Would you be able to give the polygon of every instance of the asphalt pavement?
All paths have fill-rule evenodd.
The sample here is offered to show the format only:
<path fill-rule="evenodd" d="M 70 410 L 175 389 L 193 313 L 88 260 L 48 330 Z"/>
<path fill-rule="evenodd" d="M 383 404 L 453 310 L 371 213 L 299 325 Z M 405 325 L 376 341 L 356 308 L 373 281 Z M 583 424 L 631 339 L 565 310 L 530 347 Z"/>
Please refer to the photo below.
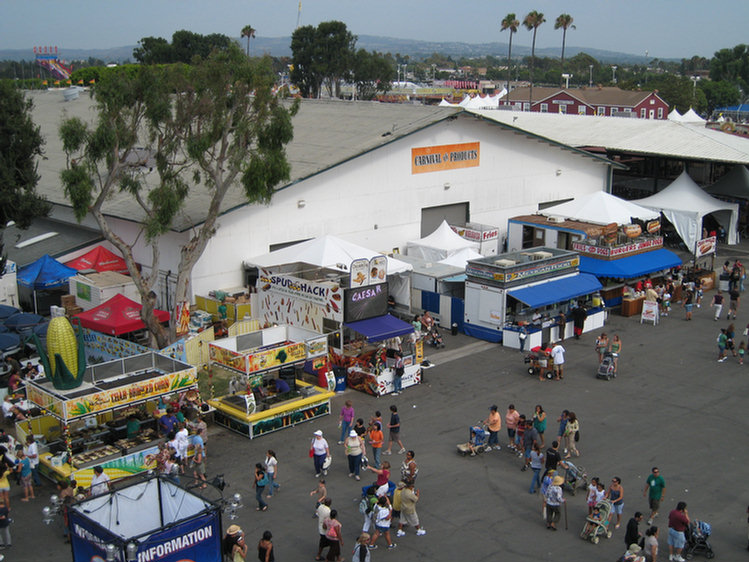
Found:
<path fill-rule="evenodd" d="M 648 513 L 643 487 L 653 465 L 659 467 L 667 485 L 657 525 L 661 528 L 659 560 L 667 560 L 667 513 L 680 501 L 687 501 L 690 516 L 710 522 L 713 530 L 712 543 L 718 560 L 746 559 L 747 534 L 746 513 L 749 497 L 744 481 L 749 455 L 743 444 L 748 428 L 745 400 L 749 390 L 749 361 L 741 367 L 734 358 L 718 364 L 716 336 L 728 321 L 715 322 L 709 305 L 711 290 L 689 323 L 679 305 L 656 326 L 610 313 L 605 330 L 609 335 L 620 334 L 623 344 L 618 378 L 608 382 L 596 378 L 595 333 L 564 342 L 567 358 L 564 380 L 540 382 L 528 374 L 520 352 L 463 336 L 445 335 L 446 348 L 427 355 L 436 365 L 426 372 L 426 383 L 405 390 L 400 396 L 376 398 L 351 390 L 333 399 L 333 415 L 251 440 L 216 426 L 209 428 L 208 477 L 222 472 L 230 484 L 225 493 L 242 493 L 245 506 L 236 522 L 224 518 L 223 525 L 240 524 L 249 540 L 248 561 L 256 558 L 256 544 L 265 529 L 273 531 L 277 560 L 312 560 L 317 552 L 317 521 L 311 517 L 314 502 L 308 493 L 317 485 L 308 451 L 313 430 L 322 428 L 335 456 L 326 482 L 343 527 L 343 556 L 348 561 L 363 520 L 357 504 L 362 483 L 350 479 L 342 446 L 338 446 L 337 414 L 346 398 L 353 401 L 357 416 L 367 419 L 379 409 L 387 422 L 389 405 L 396 404 L 401 415 L 403 443 L 415 452 L 420 469 L 416 487 L 422 491 L 417 511 L 427 535 L 393 538 L 399 546 L 388 552 L 380 538 L 380 548 L 372 553 L 372 562 L 424 560 L 613 561 L 625 551 L 624 526 L 635 510 Z M 556 419 L 563 408 L 575 411 L 580 421 L 579 465 L 608 484 L 613 476 L 621 477 L 625 502 L 622 528 L 596 545 L 578 538 L 587 514 L 584 491 L 568 497 L 567 530 L 563 519 L 557 532 L 548 531 L 541 517 L 541 498 L 528 493 L 532 472 L 521 472 L 521 460 L 507 451 L 503 420 L 502 450 L 465 458 L 456 453 L 456 445 L 467 440 L 469 426 L 486 417 L 490 405 L 497 404 L 503 416 L 509 402 L 530 417 L 536 404 L 542 404 L 549 416 L 546 443 L 556 434 Z M 11 488 L 14 548 L 5 552 L 7 561 L 72 560 L 70 546 L 63 543 L 59 524 L 43 525 L 40 512 L 53 488 L 46 483 L 32 503 L 20 503 L 20 488 Z M 277 451 L 280 490 L 267 512 L 256 512 L 250 477 L 255 462 L 261 462 L 268 448 Z M 738 342 L 749 319 L 749 299 L 740 306 L 736 327 Z M 717 259 L 747 258 L 749 247 L 744 245 Z M 389 459 L 396 474 L 403 456 L 394 453 Z"/>

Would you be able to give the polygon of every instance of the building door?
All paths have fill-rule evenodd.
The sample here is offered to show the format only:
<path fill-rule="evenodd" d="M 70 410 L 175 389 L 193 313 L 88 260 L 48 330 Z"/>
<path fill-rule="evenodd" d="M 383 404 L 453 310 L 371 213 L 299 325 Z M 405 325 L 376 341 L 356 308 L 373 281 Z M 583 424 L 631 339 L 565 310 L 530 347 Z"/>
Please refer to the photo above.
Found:
<path fill-rule="evenodd" d="M 438 206 L 434 207 L 422 208 L 421 215 L 421 238 L 425 237 L 434 232 L 444 220 L 449 224 L 456 225 L 463 225 L 470 221 L 469 202 L 464 202 L 448 205 Z"/>
<path fill-rule="evenodd" d="M 650 108 L 648 118 L 650 119 L 654 119 L 655 117 L 655 110 Z"/>
<path fill-rule="evenodd" d="M 569 240 L 569 233 L 560 231 L 557 234 L 557 248 L 561 249 L 568 250 Z"/>

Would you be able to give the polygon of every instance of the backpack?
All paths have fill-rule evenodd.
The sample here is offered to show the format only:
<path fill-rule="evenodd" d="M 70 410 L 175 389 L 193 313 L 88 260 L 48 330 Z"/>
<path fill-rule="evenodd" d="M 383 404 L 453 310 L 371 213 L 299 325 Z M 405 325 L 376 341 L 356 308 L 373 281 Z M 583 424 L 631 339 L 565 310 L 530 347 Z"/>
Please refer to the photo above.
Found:
<path fill-rule="evenodd" d="M 361 514 L 365 514 L 369 513 L 370 509 L 370 507 L 366 497 L 365 497 L 360 501 L 359 508 L 359 513 Z"/>

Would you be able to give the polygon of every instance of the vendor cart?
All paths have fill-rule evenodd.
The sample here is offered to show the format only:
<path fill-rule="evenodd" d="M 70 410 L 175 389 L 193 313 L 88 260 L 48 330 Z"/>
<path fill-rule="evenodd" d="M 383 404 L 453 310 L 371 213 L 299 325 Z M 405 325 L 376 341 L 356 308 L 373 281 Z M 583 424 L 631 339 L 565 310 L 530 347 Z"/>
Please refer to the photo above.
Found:
<path fill-rule="evenodd" d="M 537 376 L 540 378 L 552 379 L 554 377 L 553 370 L 553 360 L 548 350 L 538 347 L 534 347 L 524 359 L 524 363 L 528 365 L 528 374 Z"/>

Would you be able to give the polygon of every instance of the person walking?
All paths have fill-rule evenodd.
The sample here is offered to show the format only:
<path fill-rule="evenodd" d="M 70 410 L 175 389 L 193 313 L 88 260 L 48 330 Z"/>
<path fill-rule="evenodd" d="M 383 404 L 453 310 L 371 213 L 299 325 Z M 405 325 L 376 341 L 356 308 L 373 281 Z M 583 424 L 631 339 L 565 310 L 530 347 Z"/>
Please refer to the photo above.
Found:
<path fill-rule="evenodd" d="M 564 429 L 565 449 L 566 453 L 565 458 L 570 458 L 573 453 L 578 457 L 580 454 L 576 446 L 577 435 L 579 430 L 579 422 L 574 412 L 569 412 L 567 422 Z"/>
<path fill-rule="evenodd" d="M 534 442 L 530 455 L 530 466 L 533 474 L 529 491 L 530 495 L 536 493 L 536 485 L 539 489 L 541 486 L 541 471 L 543 467 L 544 458 L 544 454 L 542 453 L 538 443 Z"/>
<path fill-rule="evenodd" d="M 727 358 L 726 350 L 728 338 L 727 337 L 726 329 L 722 328 L 718 336 L 717 341 L 719 355 L 718 356 L 718 362 L 724 362 Z"/>
<path fill-rule="evenodd" d="M 501 418 L 498 412 L 498 408 L 495 404 L 490 407 L 490 413 L 486 420 L 484 420 L 484 424 L 488 426 L 489 436 L 486 449 L 486 451 L 490 451 L 493 449 L 500 450 L 499 439 L 498 435 L 501 428 Z"/>
<path fill-rule="evenodd" d="M 321 561 L 325 559 L 322 556 L 323 550 L 329 546 L 326 535 L 326 531 L 324 525 L 325 521 L 330 517 L 332 500 L 329 498 L 325 498 L 319 505 L 316 510 L 317 522 L 319 538 L 318 548 L 318 552 L 315 558 L 316 561 Z"/>
<path fill-rule="evenodd" d="M 643 496 L 647 495 L 651 512 L 647 522 L 648 525 L 652 525 L 655 518 L 658 514 L 658 511 L 663 494 L 666 488 L 665 480 L 661 475 L 658 467 L 653 467 L 649 476 L 647 477 L 645 486 L 643 492 Z"/>
<path fill-rule="evenodd" d="M 566 427 L 568 421 L 569 411 L 564 409 L 557 420 L 558 424 L 559 423 L 557 439 L 561 444 L 564 440 Z M 565 445 L 563 452 L 565 455 L 569 452 Z"/>
<path fill-rule="evenodd" d="M 691 289 L 687 289 L 685 294 L 683 298 L 683 306 L 685 310 L 685 320 L 690 321 L 692 318 L 692 311 L 694 303 L 694 293 Z"/>
<path fill-rule="evenodd" d="M 643 552 L 646 562 L 657 562 L 658 546 L 658 527 L 652 526 L 646 530 Z"/>
<path fill-rule="evenodd" d="M 265 471 L 261 463 L 256 463 L 255 468 L 254 482 L 256 499 L 258 503 L 257 511 L 265 511 L 269 508 L 267 504 L 263 499 L 263 495 L 265 488 L 269 482 Z"/>
<path fill-rule="evenodd" d="M 369 550 L 367 546 L 369 542 L 371 537 L 368 533 L 361 533 L 357 539 L 357 542 L 353 551 L 352 556 L 352 562 L 370 562 L 371 559 Z"/>
<path fill-rule="evenodd" d="M 616 514 L 616 520 L 615 529 L 619 529 L 624 505 L 623 501 L 624 497 L 624 491 L 621 485 L 621 479 L 615 476 L 612 480 L 606 496 L 612 504 L 612 508 L 609 521 L 612 521 Z"/>
<path fill-rule="evenodd" d="M 545 494 L 546 524 L 547 529 L 553 530 L 557 530 L 556 525 L 560 518 L 560 506 L 566 501 L 563 495 L 561 486 L 564 482 L 564 477 L 557 475 L 552 479 L 551 484 L 547 489 Z"/>
<path fill-rule="evenodd" d="M 523 436 L 523 443 L 522 441 L 523 448 L 524 464 L 520 471 L 525 471 L 530 464 L 531 460 L 531 453 L 534 445 L 537 445 L 538 441 L 538 434 L 533 425 L 532 420 L 527 420 L 525 424 L 525 430 Z"/>
<path fill-rule="evenodd" d="M 364 448 L 364 444 L 362 438 L 358 435 L 356 431 L 352 429 L 344 442 L 345 452 L 347 457 L 349 470 L 349 478 L 354 477 L 358 482 L 360 479 L 360 473 Z"/>
<path fill-rule="evenodd" d="M 505 424 L 507 429 L 507 433 L 509 441 L 508 446 L 512 451 L 516 450 L 515 439 L 516 431 L 520 415 L 515 408 L 514 404 L 510 404 L 505 415 Z"/>
<path fill-rule="evenodd" d="M 598 355 L 598 359 L 599 365 L 602 361 L 604 352 L 608 349 L 609 343 L 608 337 L 606 333 L 602 332 L 600 336 L 596 340 L 595 345 L 595 349 Z"/>
<path fill-rule="evenodd" d="M 405 532 L 403 528 L 406 526 L 412 526 L 416 531 L 416 536 L 422 536 L 426 534 L 426 530 L 421 527 L 418 515 L 416 511 L 416 504 L 420 498 L 420 491 L 414 488 L 415 485 L 413 480 L 410 479 L 405 481 L 405 487 L 401 493 L 401 514 L 396 535 L 399 537 L 405 536 Z"/>
<path fill-rule="evenodd" d="M 39 461 L 39 454 L 38 447 L 33 434 L 26 435 L 24 453 L 29 460 L 31 468 L 33 483 L 36 486 L 41 486 L 41 482 L 39 478 L 39 473 L 38 469 Z"/>
<path fill-rule="evenodd" d="M 273 450 L 269 449 L 266 454 L 266 458 L 264 462 L 266 475 L 268 480 L 268 486 L 269 488 L 267 497 L 272 498 L 275 489 L 280 488 L 280 485 L 276 481 L 278 473 L 278 463 L 276 454 Z"/>
<path fill-rule="evenodd" d="M 329 516 L 324 522 L 323 526 L 325 530 L 327 542 L 329 547 L 326 559 L 329 562 L 343 562 L 340 555 L 343 544 L 343 539 L 341 529 L 341 524 L 337 519 L 337 510 L 332 509 Z"/>
<path fill-rule="evenodd" d="M 387 494 L 379 498 L 374 510 L 374 515 L 375 531 L 371 538 L 368 548 L 372 550 L 377 548 L 376 542 L 380 535 L 383 535 L 387 544 L 389 550 L 394 548 L 398 545 L 392 541 L 390 534 L 390 526 L 392 515 L 392 509 Z"/>
<path fill-rule="evenodd" d="M 369 443 L 372 449 L 373 462 L 375 467 L 379 468 L 381 464 L 381 455 L 384 438 L 380 422 L 375 421 L 372 425 L 372 427 L 369 432 Z"/>
<path fill-rule="evenodd" d="M 388 445 L 387 450 L 382 453 L 388 456 L 392 454 L 391 450 L 393 443 L 397 443 L 400 447 L 398 453 L 403 454 L 406 450 L 400 439 L 400 431 L 401 427 L 399 414 L 398 413 L 397 406 L 391 404 L 390 409 L 391 414 L 390 423 L 388 424 L 389 434 Z"/>
<path fill-rule="evenodd" d="M 738 288 L 729 290 L 729 318 L 736 320 L 737 313 L 740 301 L 740 293 Z"/>
<path fill-rule="evenodd" d="M 533 417 L 533 425 L 537 432 L 540 440 L 540 446 L 543 447 L 545 446 L 544 434 L 546 429 L 547 421 L 547 415 L 540 404 L 535 406 L 535 411 Z"/>
<path fill-rule="evenodd" d="M 668 523 L 669 531 L 667 543 L 669 547 L 669 560 L 675 562 L 684 562 L 685 559 L 681 556 L 682 551 L 686 543 L 686 537 L 685 533 L 690 523 L 686 502 L 681 501 L 677 503 L 676 508 L 669 513 Z"/>
<path fill-rule="evenodd" d="M 551 471 L 555 471 L 557 467 L 561 460 L 561 456 L 559 452 L 559 442 L 555 439 L 545 453 L 545 468 L 544 475 Z"/>
<path fill-rule="evenodd" d="M 265 530 L 258 544 L 258 556 L 259 562 L 274 562 L 274 546 L 272 542 L 272 532 Z"/>
<path fill-rule="evenodd" d="M 711 306 L 714 311 L 714 321 L 718 321 L 721 315 L 724 303 L 724 296 L 721 290 L 718 289 L 711 302 Z"/>
<path fill-rule="evenodd" d="M 330 454 L 328 442 L 323 437 L 323 433 L 321 430 L 317 430 L 313 433 L 314 437 L 310 445 L 314 463 L 315 473 L 315 477 L 320 477 L 321 473 L 327 474 L 327 470 L 322 469 L 325 461 Z"/>
<path fill-rule="evenodd" d="M 583 332 L 585 323 L 587 316 L 587 312 L 584 305 L 582 301 L 579 301 L 577 306 L 572 311 L 573 322 L 574 332 L 574 337 L 579 340 L 580 336 Z"/>
<path fill-rule="evenodd" d="M 641 533 L 639 531 L 639 524 L 642 520 L 643 516 L 641 512 L 636 511 L 633 516 L 627 523 L 624 540 L 626 548 L 627 547 L 632 544 L 637 544 L 641 546 L 643 541 Z"/>
<path fill-rule="evenodd" d="M 347 400 L 341 410 L 339 418 L 339 426 L 341 430 L 340 438 L 338 442 L 339 446 L 343 444 L 352 426 L 355 415 L 355 411 L 351 400 Z"/>
<path fill-rule="evenodd" d="M 10 522 L 11 522 L 8 505 L 4 500 L 0 499 L 0 548 L 10 548 L 12 544 L 10 529 Z"/>
<path fill-rule="evenodd" d="M 555 378 L 555 380 L 559 380 L 563 379 L 563 372 L 565 360 L 565 349 L 558 340 L 553 346 L 551 353 L 551 357 L 553 361 L 553 367 Z M 539 380 L 545 380 L 542 375 Z"/>
<path fill-rule="evenodd" d="M 399 395 L 402 390 L 402 378 L 405 371 L 405 367 L 401 351 L 396 351 L 394 355 L 395 363 L 394 361 L 393 380 L 393 384 L 394 390 L 392 394 L 395 395 Z"/>
<path fill-rule="evenodd" d="M 618 372 L 618 361 L 621 354 L 622 348 L 622 342 L 618 334 L 615 334 L 611 342 L 609 347 L 609 351 L 613 354 L 614 370 L 615 376 Z"/>

